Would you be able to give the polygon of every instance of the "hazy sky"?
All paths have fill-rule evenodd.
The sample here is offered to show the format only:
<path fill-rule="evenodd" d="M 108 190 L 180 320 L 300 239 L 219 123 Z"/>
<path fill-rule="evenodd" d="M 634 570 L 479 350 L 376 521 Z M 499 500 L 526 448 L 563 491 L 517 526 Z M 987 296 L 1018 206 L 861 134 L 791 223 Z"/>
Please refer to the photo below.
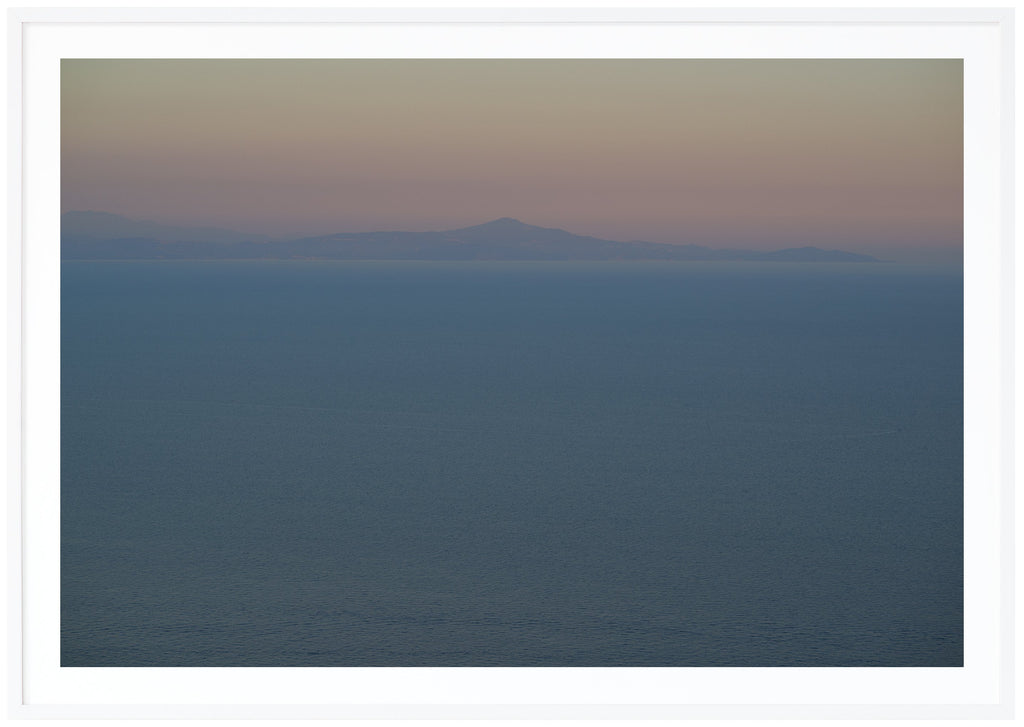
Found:
<path fill-rule="evenodd" d="M 959 259 L 962 250 L 963 142 L 962 62 L 951 60 L 66 60 L 62 62 L 62 209 L 104 211 L 166 223 L 212 225 L 268 234 L 312 234 L 374 230 L 438 230 L 466 226 L 509 215 L 533 224 L 614 239 L 765 249 L 806 245 L 866 252 L 888 259 Z"/>

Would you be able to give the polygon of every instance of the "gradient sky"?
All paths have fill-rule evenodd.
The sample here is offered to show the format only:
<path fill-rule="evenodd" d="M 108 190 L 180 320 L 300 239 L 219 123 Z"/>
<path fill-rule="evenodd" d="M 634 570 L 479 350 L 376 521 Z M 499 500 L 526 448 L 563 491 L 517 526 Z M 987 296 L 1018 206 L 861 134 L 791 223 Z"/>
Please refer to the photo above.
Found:
<path fill-rule="evenodd" d="M 98 210 L 171 224 L 212 225 L 278 236 L 378 230 L 440 230 L 472 225 L 508 215 L 528 223 L 614 239 L 765 249 L 810 245 L 864 252 L 889 260 L 960 260 L 963 223 L 963 74 L 960 60 L 66 60 L 62 62 L 62 210 Z"/>

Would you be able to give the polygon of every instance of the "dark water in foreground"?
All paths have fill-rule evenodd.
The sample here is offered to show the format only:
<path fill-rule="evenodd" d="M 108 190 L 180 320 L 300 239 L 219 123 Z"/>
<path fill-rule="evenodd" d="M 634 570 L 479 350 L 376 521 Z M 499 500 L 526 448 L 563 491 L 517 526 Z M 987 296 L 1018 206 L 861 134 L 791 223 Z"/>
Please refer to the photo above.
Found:
<path fill-rule="evenodd" d="M 832 666 L 956 666 L 962 664 L 962 283 L 959 274 L 885 265 L 646 263 L 119 263 L 64 263 L 62 297 L 62 662 L 64 666 Z"/>

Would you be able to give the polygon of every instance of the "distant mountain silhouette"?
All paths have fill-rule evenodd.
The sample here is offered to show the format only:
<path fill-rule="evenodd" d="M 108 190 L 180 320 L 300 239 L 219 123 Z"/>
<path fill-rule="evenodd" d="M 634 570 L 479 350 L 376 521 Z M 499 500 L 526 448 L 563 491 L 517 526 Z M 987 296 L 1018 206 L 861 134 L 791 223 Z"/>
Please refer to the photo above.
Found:
<path fill-rule="evenodd" d="M 163 242 L 184 242 L 231 243 L 270 240 L 267 236 L 247 234 L 218 228 L 173 226 L 142 220 L 131 219 L 105 212 L 87 211 L 75 211 L 62 214 L 61 221 L 61 237 L 83 237 L 108 240 L 119 239 L 148 239 Z"/>
<path fill-rule="evenodd" d="M 876 262 L 876 258 L 852 253 L 806 247 L 767 252 L 707 248 L 699 245 L 676 245 L 638 241 L 622 242 L 578 235 L 560 229 L 537 227 L 506 217 L 479 225 L 439 232 L 382 232 L 348 233 L 280 240 L 215 228 L 175 227 L 98 212 L 69 212 L 62 215 L 61 250 L 62 259 L 321 259 L 432 260 L 728 260 L 838 262 Z"/>

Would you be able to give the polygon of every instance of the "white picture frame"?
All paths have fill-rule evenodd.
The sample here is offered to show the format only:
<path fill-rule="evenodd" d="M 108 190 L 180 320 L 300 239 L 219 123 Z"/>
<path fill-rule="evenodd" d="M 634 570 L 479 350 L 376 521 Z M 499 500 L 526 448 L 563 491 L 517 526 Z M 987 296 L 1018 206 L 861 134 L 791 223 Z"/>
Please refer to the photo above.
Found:
<path fill-rule="evenodd" d="M 121 9 L 13 9 L 9 19 L 9 447 L 9 714 L 19 718 L 263 718 L 509 719 L 852 718 L 1005 718 L 1011 714 L 1012 554 L 1012 310 L 1012 14 L 1003 10 L 821 10 L 259 9 Z M 409 669 L 259 669 L 61 668 L 59 655 L 59 462 L 55 454 L 59 433 L 59 62 L 64 57 L 400 57 L 952 57 L 965 59 L 965 458 L 965 666 L 957 669 L 673 669 L 533 669 L 511 668 Z"/>

